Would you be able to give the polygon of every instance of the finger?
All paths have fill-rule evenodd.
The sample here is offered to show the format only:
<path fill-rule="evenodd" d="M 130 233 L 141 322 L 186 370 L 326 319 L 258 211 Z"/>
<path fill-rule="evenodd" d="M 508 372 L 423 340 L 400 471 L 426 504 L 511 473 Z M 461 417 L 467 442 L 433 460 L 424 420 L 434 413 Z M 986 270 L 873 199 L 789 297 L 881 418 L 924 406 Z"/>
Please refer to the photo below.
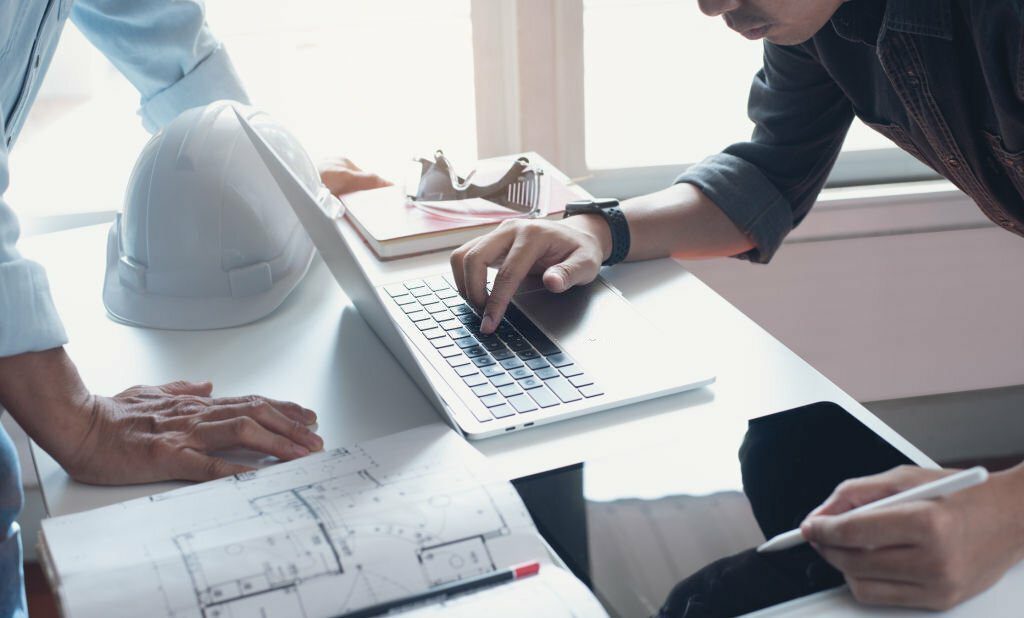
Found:
<path fill-rule="evenodd" d="M 850 549 L 822 546 L 815 544 L 815 548 L 824 559 L 848 577 L 876 579 L 904 583 L 921 583 L 928 579 L 922 564 L 923 554 L 917 547 L 900 547 L 871 550 Z"/>
<path fill-rule="evenodd" d="M 313 451 L 322 450 L 323 442 L 321 438 L 300 421 L 288 416 L 266 403 L 242 403 L 230 405 L 216 406 L 209 407 L 202 417 L 203 422 L 214 422 L 228 420 L 243 416 L 252 418 L 265 428 Z"/>
<path fill-rule="evenodd" d="M 594 261 L 591 255 L 581 249 L 577 249 L 563 261 L 547 268 L 543 274 L 542 279 L 545 286 L 549 291 L 560 293 L 576 285 L 590 282 L 597 277 L 600 268 L 600 264 Z"/>
<path fill-rule="evenodd" d="M 349 192 L 379 188 L 392 184 L 374 172 L 367 172 L 356 169 L 350 173 L 350 181 L 347 187 L 344 187 L 345 191 Z"/>
<path fill-rule="evenodd" d="M 500 228 L 483 237 L 466 252 L 463 262 L 463 275 L 466 298 L 474 307 L 481 308 L 485 306 L 488 294 L 486 288 L 488 267 L 500 261 L 510 249 L 514 241 L 516 234 L 509 228 L 504 229 Z"/>
<path fill-rule="evenodd" d="M 521 235 L 513 243 L 506 254 L 495 278 L 493 287 L 485 302 L 480 329 L 483 334 L 491 334 L 497 327 L 503 317 L 509 303 L 522 282 L 540 256 L 548 249 L 540 243 L 526 243 Z"/>
<path fill-rule="evenodd" d="M 254 406 L 269 405 L 289 417 L 306 425 L 313 425 L 318 420 L 315 412 L 292 402 L 287 402 L 259 396 L 250 395 L 246 396 L 217 398 L 210 400 L 209 404 L 213 406 L 224 406 L 249 404 Z"/>
<path fill-rule="evenodd" d="M 921 607 L 926 592 L 925 588 L 917 584 L 889 581 L 877 579 L 848 578 L 847 582 L 855 599 L 863 604 L 914 607 Z"/>
<path fill-rule="evenodd" d="M 804 537 L 810 542 L 832 547 L 860 549 L 871 549 L 915 545 L 925 540 L 927 511 L 933 504 L 919 501 L 896 505 L 863 513 L 814 516 L 804 521 L 801 527 Z"/>
<path fill-rule="evenodd" d="M 468 299 L 465 286 L 465 279 L 464 262 L 466 253 L 478 242 L 483 238 L 478 238 L 469 241 L 453 251 L 450 256 L 450 264 L 453 278 L 458 292 L 463 299 Z"/>
<path fill-rule="evenodd" d="M 160 390 L 169 395 L 175 396 L 180 395 L 191 395 L 201 397 L 208 397 L 212 392 L 213 384 L 209 381 L 192 382 L 188 381 L 175 381 L 156 387 Z"/>
<path fill-rule="evenodd" d="M 227 420 L 199 423 L 191 434 L 197 442 L 192 447 L 206 452 L 237 448 L 244 448 L 271 455 L 283 460 L 295 459 L 309 454 L 309 449 L 283 436 L 271 432 L 251 417 L 243 416 Z"/>
<path fill-rule="evenodd" d="M 230 463 L 221 458 L 209 456 L 190 449 L 180 451 L 171 469 L 171 476 L 176 479 L 201 482 L 253 471 L 252 467 Z"/>

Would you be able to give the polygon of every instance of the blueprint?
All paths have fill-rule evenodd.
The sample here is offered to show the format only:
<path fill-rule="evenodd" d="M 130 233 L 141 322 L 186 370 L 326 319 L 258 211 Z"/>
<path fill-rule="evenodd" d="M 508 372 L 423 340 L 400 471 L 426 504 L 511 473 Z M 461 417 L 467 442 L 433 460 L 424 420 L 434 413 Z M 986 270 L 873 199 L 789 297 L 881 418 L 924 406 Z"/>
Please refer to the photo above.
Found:
<path fill-rule="evenodd" d="M 533 560 L 549 563 L 549 555 L 513 486 L 492 477 L 484 457 L 444 426 L 431 425 L 345 448 L 330 450 L 269 468 L 77 514 L 45 520 L 43 535 L 48 562 L 66 617 L 81 618 L 143 615 L 155 618 L 327 617 L 430 589 L 435 586 Z"/>

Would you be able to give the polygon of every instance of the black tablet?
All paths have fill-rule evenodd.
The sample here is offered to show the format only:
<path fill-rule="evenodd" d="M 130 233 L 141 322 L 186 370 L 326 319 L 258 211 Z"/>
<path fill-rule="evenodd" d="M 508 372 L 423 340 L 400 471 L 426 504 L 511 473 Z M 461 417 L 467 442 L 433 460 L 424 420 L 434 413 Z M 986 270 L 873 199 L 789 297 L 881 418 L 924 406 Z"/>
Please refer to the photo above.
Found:
<path fill-rule="evenodd" d="M 806 545 L 777 553 L 757 554 L 754 548 L 766 539 L 795 527 L 845 479 L 877 473 L 912 461 L 839 406 L 823 402 L 742 422 L 705 420 L 684 435 L 670 436 L 656 448 L 628 449 L 616 456 L 583 463 L 514 481 L 544 537 L 582 580 L 588 584 L 613 616 L 687 618 L 740 615 L 843 584 L 842 576 Z"/>

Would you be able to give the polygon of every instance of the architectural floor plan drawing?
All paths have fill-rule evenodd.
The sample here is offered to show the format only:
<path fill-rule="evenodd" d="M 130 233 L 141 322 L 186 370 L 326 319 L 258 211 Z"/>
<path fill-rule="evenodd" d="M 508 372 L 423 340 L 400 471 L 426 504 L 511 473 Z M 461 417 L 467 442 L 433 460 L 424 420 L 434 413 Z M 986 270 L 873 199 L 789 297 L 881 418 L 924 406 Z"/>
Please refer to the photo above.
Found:
<path fill-rule="evenodd" d="M 547 551 L 512 485 L 489 477 L 483 457 L 445 427 L 429 426 L 347 448 L 332 450 L 255 472 L 45 522 L 45 542 L 67 616 L 127 616 L 228 618 L 332 616 L 529 560 L 549 561 Z M 110 530 L 109 538 L 84 538 L 85 531 Z"/>

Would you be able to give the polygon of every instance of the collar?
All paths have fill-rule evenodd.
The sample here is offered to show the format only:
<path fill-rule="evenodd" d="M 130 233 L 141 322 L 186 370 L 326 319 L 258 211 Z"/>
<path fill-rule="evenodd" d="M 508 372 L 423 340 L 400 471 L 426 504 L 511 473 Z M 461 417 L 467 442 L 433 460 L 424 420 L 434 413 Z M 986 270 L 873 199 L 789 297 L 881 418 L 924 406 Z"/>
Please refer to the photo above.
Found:
<path fill-rule="evenodd" d="M 952 40 L 952 23 L 951 0 L 847 0 L 836 12 L 830 20 L 833 28 L 839 36 L 848 40 L 875 46 L 880 37 L 883 25 L 888 30 L 940 38 L 947 40 Z"/>

